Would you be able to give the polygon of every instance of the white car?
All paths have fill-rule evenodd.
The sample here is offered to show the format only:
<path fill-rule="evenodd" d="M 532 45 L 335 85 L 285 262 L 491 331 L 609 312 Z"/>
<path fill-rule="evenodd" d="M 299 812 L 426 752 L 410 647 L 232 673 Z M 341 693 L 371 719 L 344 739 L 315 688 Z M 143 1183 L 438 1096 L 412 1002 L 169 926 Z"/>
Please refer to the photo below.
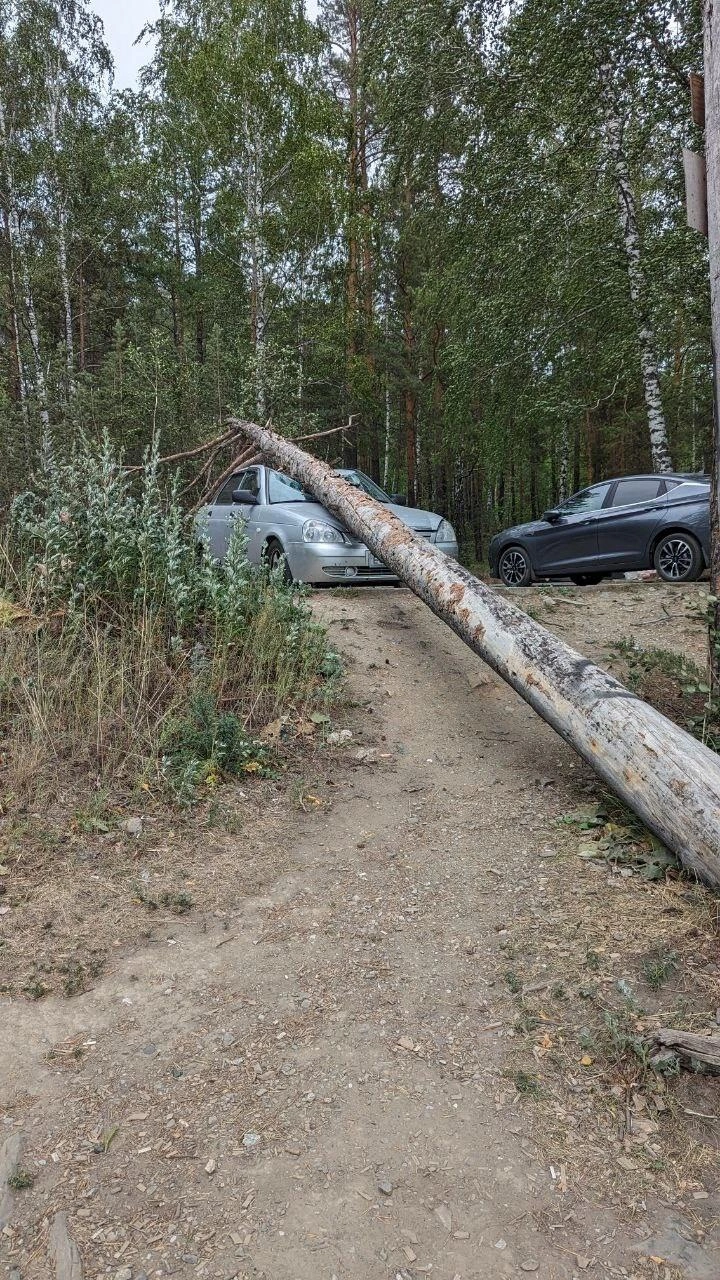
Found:
<path fill-rule="evenodd" d="M 317 585 L 353 581 L 395 583 L 397 577 L 296 481 L 284 474 L 263 465 L 255 465 L 235 474 L 223 484 L 210 502 L 198 512 L 196 527 L 204 543 L 215 558 L 222 560 L 226 554 L 235 520 L 241 517 L 246 526 L 248 559 L 254 564 L 283 565 L 286 579 Z M 386 493 L 368 477 L 358 470 L 342 469 L 338 474 L 384 504 L 411 528 L 454 559 L 458 556 L 457 538 L 452 527 L 441 515 L 410 507 Z"/>

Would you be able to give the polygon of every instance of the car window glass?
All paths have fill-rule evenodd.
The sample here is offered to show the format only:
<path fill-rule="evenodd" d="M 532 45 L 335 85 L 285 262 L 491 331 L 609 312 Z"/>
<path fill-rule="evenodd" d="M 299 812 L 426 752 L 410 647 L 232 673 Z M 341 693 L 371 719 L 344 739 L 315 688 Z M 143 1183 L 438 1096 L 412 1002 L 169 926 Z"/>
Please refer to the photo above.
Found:
<path fill-rule="evenodd" d="M 242 478 L 242 484 L 238 484 L 235 488 L 240 488 L 248 491 L 258 498 L 260 491 L 259 472 L 255 469 L 251 469 L 246 472 Z"/>
<path fill-rule="evenodd" d="M 362 472 L 354 470 L 339 471 L 338 474 L 355 487 L 359 488 L 374 499 L 381 502 L 389 502 L 389 495 L 381 489 L 378 485 Z"/>
<path fill-rule="evenodd" d="M 566 500 L 558 509 L 565 515 L 577 514 L 588 511 L 592 511 L 600 509 L 610 489 L 610 482 L 594 486 L 579 492 Z"/>
<path fill-rule="evenodd" d="M 654 478 L 619 480 L 612 502 L 612 507 L 624 507 L 650 501 L 658 497 L 661 488 L 664 482 Z"/>
<path fill-rule="evenodd" d="M 270 503 L 301 502 L 311 502 L 315 500 L 307 494 L 299 482 L 281 473 L 271 470 L 268 474 L 268 499 Z"/>
<path fill-rule="evenodd" d="M 214 500 L 215 505 L 227 505 L 232 504 L 233 500 L 232 495 L 235 490 L 243 486 L 247 473 L 243 472 L 234 475 L 225 482 L 216 496 Z"/>

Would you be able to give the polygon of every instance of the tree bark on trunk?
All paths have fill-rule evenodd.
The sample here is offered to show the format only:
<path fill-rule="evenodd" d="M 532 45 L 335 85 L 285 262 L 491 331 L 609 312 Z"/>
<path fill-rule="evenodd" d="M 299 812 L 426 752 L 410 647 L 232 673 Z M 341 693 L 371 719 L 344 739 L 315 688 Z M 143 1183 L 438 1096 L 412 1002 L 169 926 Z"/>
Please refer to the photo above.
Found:
<path fill-rule="evenodd" d="M 64 197 L 60 181 L 58 160 L 60 148 L 59 143 L 58 120 L 60 109 L 61 82 L 59 66 L 51 67 L 48 61 L 47 68 L 48 95 L 47 118 L 53 157 L 54 171 L 51 182 L 54 192 L 56 206 L 58 245 L 58 267 L 63 298 L 66 364 L 68 383 L 67 389 L 68 397 L 73 398 L 75 391 L 75 374 L 73 321 L 67 245 L 67 217 Z"/>
<path fill-rule="evenodd" d="M 270 462 L 295 478 L 377 556 L 550 724 L 668 847 L 675 851 L 688 869 L 715 886 L 720 886 L 720 758 L 620 684 L 615 678 L 587 660 L 410 529 L 383 505 L 341 479 L 330 467 L 266 428 L 234 419 L 228 424 L 243 432 Z"/>
<path fill-rule="evenodd" d="M 257 121 L 254 129 L 246 120 L 245 127 L 247 170 L 247 214 L 249 238 L 251 277 L 250 284 L 251 320 L 251 338 L 255 360 L 255 396 L 258 415 L 263 421 L 267 416 L 266 305 L 266 275 L 263 233 L 263 177 L 264 151 Z"/>
<path fill-rule="evenodd" d="M 599 71 L 607 143 L 613 170 L 623 242 L 626 257 L 630 294 L 636 319 L 638 343 L 649 431 L 652 462 L 655 472 L 671 472 L 672 467 L 666 422 L 663 408 L 655 336 L 649 316 L 646 279 L 643 267 L 637 205 L 623 142 L 623 124 L 613 82 L 613 67 L 605 62 Z"/>
<path fill-rule="evenodd" d="M 47 390 L 44 370 L 42 362 L 38 327 L 31 287 L 29 268 L 20 218 L 14 182 L 10 143 L 7 131 L 4 104 L 0 98 L 0 141 L 2 145 L 7 197 L 7 208 L 11 253 L 15 252 L 20 276 L 35 370 L 35 388 L 40 410 L 41 420 L 45 431 L 49 430 L 49 414 L 47 404 Z"/>
<path fill-rule="evenodd" d="M 703 6 L 705 91 L 705 135 L 707 182 L 707 200 L 712 331 L 712 360 L 714 391 L 714 418 L 711 498 L 711 562 L 710 566 L 711 596 L 715 598 L 709 629 L 710 665 L 713 690 L 716 695 L 720 689 L 720 406 L 718 400 L 720 390 L 720 5 L 706 0 Z"/>

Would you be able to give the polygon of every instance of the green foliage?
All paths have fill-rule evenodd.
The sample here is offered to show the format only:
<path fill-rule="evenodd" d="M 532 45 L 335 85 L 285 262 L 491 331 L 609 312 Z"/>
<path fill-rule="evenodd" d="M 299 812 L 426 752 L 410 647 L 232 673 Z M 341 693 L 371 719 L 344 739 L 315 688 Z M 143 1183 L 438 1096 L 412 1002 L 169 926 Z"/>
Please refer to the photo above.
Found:
<path fill-rule="evenodd" d="M 158 431 L 171 451 L 212 436 L 229 400 L 243 413 L 271 417 L 289 434 L 355 419 L 343 452 L 389 485 L 450 516 L 471 559 L 479 560 L 495 527 L 537 514 L 568 490 L 605 475 L 647 469 L 650 460 L 637 309 L 631 296 L 600 72 L 607 65 L 637 212 L 646 317 L 651 329 L 674 465 L 691 469 L 709 466 L 712 404 L 706 255 L 702 240 L 684 225 L 681 146 L 695 142 L 687 108 L 686 68 L 701 65 L 700 6 L 594 0 L 469 4 L 454 0 L 364 0 L 361 7 L 321 0 L 317 23 L 293 0 L 166 0 L 138 91 L 105 95 L 109 56 L 89 0 L 10 0 L 0 8 L 0 171 L 8 216 L 0 230 L 7 291 L 0 369 L 0 427 L 6 447 L 0 501 L 28 485 L 49 422 L 64 440 L 107 435 L 137 465 Z M 117 553 L 118 573 L 131 571 Z"/>
<path fill-rule="evenodd" d="M 270 771 L 271 756 L 267 748 L 249 736 L 237 716 L 228 712 L 220 713 L 215 699 L 211 694 L 196 692 L 192 697 L 187 713 L 169 721 L 162 734 L 163 766 L 166 776 L 180 798 L 185 798 L 189 788 L 194 789 L 200 782 L 214 779 L 223 774 L 238 776 L 244 773 L 256 773 L 266 777 Z"/>
<path fill-rule="evenodd" d="M 200 782 L 213 786 L 224 776 L 268 771 L 268 751 L 253 739 L 251 731 L 295 707 L 303 713 L 327 702 L 338 675 L 338 662 L 301 592 L 285 584 L 280 574 L 252 568 L 247 561 L 243 533 L 238 526 L 223 565 L 198 552 L 196 530 L 180 508 L 173 483 L 165 493 L 159 482 L 155 444 L 138 476 L 127 473 L 107 437 L 97 446 L 83 439 L 67 458 L 45 449 L 36 489 L 16 498 L 3 559 L 8 622 L 0 628 L 0 727 L 10 744 L 10 769 L 20 793 L 69 758 L 104 788 L 76 814 L 77 830 L 104 831 L 108 789 L 120 780 L 167 785 L 183 800 L 193 800 Z"/>

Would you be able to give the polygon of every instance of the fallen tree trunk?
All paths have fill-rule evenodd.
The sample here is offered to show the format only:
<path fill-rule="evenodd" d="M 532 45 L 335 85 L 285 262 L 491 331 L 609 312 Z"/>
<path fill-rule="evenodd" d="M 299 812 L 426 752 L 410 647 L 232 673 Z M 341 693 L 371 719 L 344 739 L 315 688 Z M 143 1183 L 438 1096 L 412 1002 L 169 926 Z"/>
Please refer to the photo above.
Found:
<path fill-rule="evenodd" d="M 385 507 L 342 479 L 331 468 L 267 428 L 235 419 L 234 423 L 268 460 L 300 482 L 409 587 L 552 726 L 688 868 L 710 884 L 720 887 L 720 758 L 626 688 L 618 680 L 583 657 L 414 532 Z"/>

